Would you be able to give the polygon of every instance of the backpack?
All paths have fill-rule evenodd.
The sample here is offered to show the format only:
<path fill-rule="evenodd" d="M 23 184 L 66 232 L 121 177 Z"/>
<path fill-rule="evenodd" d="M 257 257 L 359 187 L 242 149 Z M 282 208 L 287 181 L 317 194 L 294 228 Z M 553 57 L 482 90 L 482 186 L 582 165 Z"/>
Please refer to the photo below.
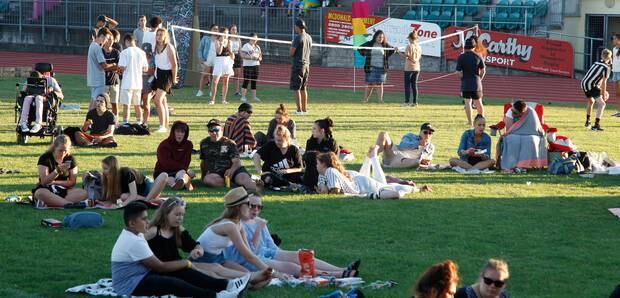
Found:
<path fill-rule="evenodd" d="M 120 126 L 115 130 L 114 134 L 121 135 L 150 135 L 150 133 L 148 129 L 144 126 L 139 124 L 131 124 L 127 123 Z"/>
<path fill-rule="evenodd" d="M 93 200 L 102 200 L 102 179 L 100 171 L 87 171 L 85 176 L 83 180 L 83 186 L 82 184 L 83 189 L 87 191 L 89 198 Z"/>
<path fill-rule="evenodd" d="M 64 217 L 63 222 L 63 226 L 66 228 L 71 228 L 75 229 L 80 228 L 99 228 L 103 225 L 104 221 L 102 216 L 98 213 L 89 211 L 82 212 L 78 212 L 70 214 Z"/>
<path fill-rule="evenodd" d="M 581 173 L 584 171 L 584 167 L 581 164 L 577 156 L 573 155 L 567 158 L 559 159 L 548 166 L 548 173 L 558 175 L 568 175 L 574 172 Z"/>

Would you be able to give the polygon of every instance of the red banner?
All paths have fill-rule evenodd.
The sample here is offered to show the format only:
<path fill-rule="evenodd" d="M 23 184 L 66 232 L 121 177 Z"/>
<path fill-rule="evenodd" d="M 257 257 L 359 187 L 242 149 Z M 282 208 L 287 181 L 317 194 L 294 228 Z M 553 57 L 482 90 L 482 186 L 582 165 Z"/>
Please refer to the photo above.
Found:
<path fill-rule="evenodd" d="M 346 12 L 334 10 L 329 10 L 324 17 L 324 37 L 326 42 L 333 43 L 337 43 L 352 44 L 351 38 L 352 34 L 352 16 L 351 12 Z M 377 16 L 370 16 L 363 19 L 363 23 L 368 27 L 380 22 L 386 18 Z"/>
<path fill-rule="evenodd" d="M 574 53 L 572 45 L 568 42 L 538 38 L 492 31 L 480 30 L 479 40 L 487 49 L 488 54 L 485 60 L 486 65 L 549 74 L 559 76 L 572 77 L 574 68 Z M 446 58 L 450 60 L 456 60 L 461 53 L 462 49 L 462 42 L 458 36 L 444 39 L 444 50 Z M 460 27 L 450 27 L 445 30 L 444 36 L 465 29 Z M 472 31 L 467 31 L 464 35 L 465 40 L 475 33 Z"/>

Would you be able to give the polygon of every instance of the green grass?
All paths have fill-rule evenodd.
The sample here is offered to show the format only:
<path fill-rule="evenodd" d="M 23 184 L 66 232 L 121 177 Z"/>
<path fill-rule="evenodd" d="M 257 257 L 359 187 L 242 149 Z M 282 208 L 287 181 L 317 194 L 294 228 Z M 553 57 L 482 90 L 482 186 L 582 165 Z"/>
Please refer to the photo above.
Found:
<path fill-rule="evenodd" d="M 396 288 L 376 291 L 364 290 L 371 297 L 406 297 L 417 276 L 430 264 L 449 258 L 459 263 L 463 285 L 474 282 L 480 266 L 489 257 L 506 258 L 511 268 L 510 291 L 514 297 L 602 297 L 609 294 L 620 278 L 617 268 L 620 224 L 605 208 L 619 207 L 620 178 L 604 176 L 587 179 L 576 176 L 551 176 L 543 172 L 531 171 L 524 175 L 496 174 L 481 176 L 461 175 L 451 171 L 429 172 L 410 170 L 394 170 L 387 173 L 433 186 L 434 193 L 416 194 L 399 201 L 371 201 L 336 196 L 267 194 L 264 215 L 270 222 L 270 229 L 283 237 L 283 249 L 313 248 L 319 257 L 342 266 L 357 258 L 362 258 L 362 275 L 367 282 L 393 279 L 401 284 Z M 65 288 L 110 276 L 110 251 L 122 226 L 121 211 L 100 211 L 105 219 L 104 227 L 97 230 L 53 230 L 40 227 L 39 219 L 48 217 L 61 218 L 70 211 L 47 210 L 43 211 L 5 203 L 0 205 L 0 257 L 1 262 L 0 297 L 63 297 Z M 313 120 L 329 115 L 336 123 L 335 135 L 339 143 L 353 150 L 358 160 L 347 165 L 351 169 L 359 168 L 361 158 L 380 130 L 387 130 L 398 140 L 404 132 L 417 131 L 422 122 L 431 121 L 437 130 L 433 140 L 437 149 L 435 160 L 444 163 L 455 154 L 465 122 L 460 100 L 456 98 L 421 95 L 421 106 L 416 110 L 400 108 L 401 94 L 386 94 L 386 104 L 360 104 L 361 93 L 329 90 L 310 90 L 310 116 L 297 116 L 299 140 L 302 144 L 309 135 Z M 1 79 L 0 87 L 0 167 L 19 169 L 22 174 L 0 175 L 0 197 L 16 194 L 26 197 L 36 181 L 36 160 L 49 143 L 49 139 L 34 139 L 24 146 L 16 145 L 13 118 L 14 80 Z M 594 133 L 582 129 L 583 105 L 548 103 L 546 107 L 546 121 L 559 129 L 559 134 L 570 136 L 582 151 L 607 151 L 613 157 L 620 158 L 620 122 L 607 116 L 603 121 L 606 132 Z M 149 137 L 118 136 L 119 147 L 114 149 L 74 148 L 80 170 L 97 169 L 104 155 L 113 154 L 119 156 L 122 163 L 151 173 L 155 162 L 155 148 L 165 136 L 155 133 Z M 236 104 L 207 106 L 205 98 L 195 99 L 193 87 L 175 91 L 169 101 L 177 112 L 170 119 L 182 119 L 190 123 L 190 137 L 196 145 L 207 135 L 205 124 L 212 117 L 224 118 L 236 110 Z M 208 189 L 199 186 L 194 192 L 180 192 L 189 202 L 185 226 L 197 237 L 203 226 L 221 212 L 224 189 Z M 62 126 L 76 126 L 82 123 L 88 96 L 83 76 L 59 75 L 69 103 L 81 103 L 80 111 L 62 111 L 59 117 Z M 259 87 L 259 95 L 264 102 L 256 105 L 252 121 L 255 130 L 265 130 L 278 102 L 293 104 L 290 92 L 283 88 Z M 332 289 L 284 288 L 253 291 L 248 297 L 316 297 Z M 500 119 L 503 100 L 488 99 L 487 105 L 489 123 Z M 199 161 L 196 155 L 191 166 L 198 170 Z"/>

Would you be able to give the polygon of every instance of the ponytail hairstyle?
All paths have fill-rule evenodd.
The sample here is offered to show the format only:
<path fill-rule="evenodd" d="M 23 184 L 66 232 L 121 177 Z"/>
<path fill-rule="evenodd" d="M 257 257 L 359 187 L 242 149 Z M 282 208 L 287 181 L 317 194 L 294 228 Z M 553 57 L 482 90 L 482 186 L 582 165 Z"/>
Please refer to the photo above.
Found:
<path fill-rule="evenodd" d="M 323 129 L 325 133 L 326 139 L 333 139 L 333 132 L 332 128 L 334 127 L 333 121 L 328 117 L 325 117 L 327 118 L 316 120 L 315 123 L 319 128 Z"/>
<path fill-rule="evenodd" d="M 608 65 L 609 64 L 612 62 L 612 52 L 608 49 L 603 49 L 601 53 L 601 60 L 605 61 Z"/>
<path fill-rule="evenodd" d="M 413 31 L 409 33 L 408 38 L 408 40 L 415 42 L 419 39 L 418 38 L 417 30 L 413 30 Z"/>
<path fill-rule="evenodd" d="M 289 118 L 289 113 L 287 108 L 282 102 L 277 109 L 276 107 L 275 113 L 278 114 L 280 114 L 288 120 Z"/>
<path fill-rule="evenodd" d="M 335 169 L 343 175 L 350 180 L 351 180 L 351 176 L 350 175 L 346 170 L 345 168 L 339 160 L 338 156 L 333 152 L 329 152 L 325 153 L 321 153 L 317 155 L 317 162 L 319 162 L 323 164 L 328 168 L 333 168 Z"/>

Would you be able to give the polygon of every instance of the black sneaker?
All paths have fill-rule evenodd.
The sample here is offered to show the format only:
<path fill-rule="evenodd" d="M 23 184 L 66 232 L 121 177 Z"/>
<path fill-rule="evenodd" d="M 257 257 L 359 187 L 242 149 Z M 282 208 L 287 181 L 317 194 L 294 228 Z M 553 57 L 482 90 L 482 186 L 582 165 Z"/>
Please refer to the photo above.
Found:
<path fill-rule="evenodd" d="M 592 126 L 591 130 L 594 131 L 604 131 L 604 129 L 599 126 L 601 125 L 597 124 L 594 124 L 596 125 Z"/>
<path fill-rule="evenodd" d="M 588 121 L 586 121 L 584 126 L 586 129 L 590 129 L 591 127 L 591 123 Z"/>

